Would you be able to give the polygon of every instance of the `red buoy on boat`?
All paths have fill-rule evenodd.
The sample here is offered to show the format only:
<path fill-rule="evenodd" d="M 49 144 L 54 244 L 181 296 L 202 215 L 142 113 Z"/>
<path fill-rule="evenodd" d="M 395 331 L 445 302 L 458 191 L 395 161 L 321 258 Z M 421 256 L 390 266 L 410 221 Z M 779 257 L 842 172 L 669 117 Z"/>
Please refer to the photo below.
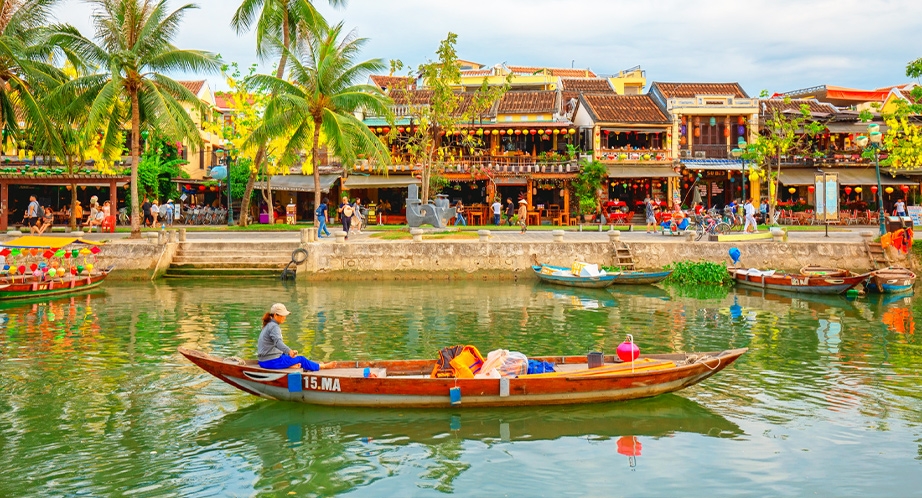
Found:
<path fill-rule="evenodd" d="M 640 354 L 640 350 L 633 342 L 633 338 L 631 334 L 628 334 L 626 340 L 617 347 L 617 356 L 624 362 L 631 362 L 637 359 Z"/>

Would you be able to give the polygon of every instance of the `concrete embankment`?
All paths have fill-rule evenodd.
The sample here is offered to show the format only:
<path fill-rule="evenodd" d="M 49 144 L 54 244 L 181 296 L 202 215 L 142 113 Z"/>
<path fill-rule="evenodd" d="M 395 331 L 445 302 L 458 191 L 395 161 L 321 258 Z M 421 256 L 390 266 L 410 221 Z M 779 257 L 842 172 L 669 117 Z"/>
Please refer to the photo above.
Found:
<path fill-rule="evenodd" d="M 537 262 L 568 267 L 575 261 L 584 261 L 616 266 L 615 250 L 622 238 L 616 235 L 606 240 L 519 241 L 437 240 L 383 242 L 366 240 L 347 243 L 311 243 L 306 245 L 309 255 L 307 261 L 299 267 L 298 277 L 310 280 L 370 279 L 515 279 L 529 275 L 531 266 Z M 636 268 L 656 268 L 682 260 L 729 262 L 728 252 L 731 247 L 738 247 L 743 255 L 740 264 L 744 266 L 794 270 L 807 265 L 819 265 L 845 268 L 859 272 L 870 270 L 871 264 L 865 244 L 862 240 L 829 242 L 821 241 L 785 242 L 778 241 L 721 243 L 713 242 L 692 242 L 686 239 L 664 237 L 660 242 L 625 242 L 633 253 Z M 894 263 L 909 264 L 906 258 L 891 252 Z"/>
<path fill-rule="evenodd" d="M 298 280 L 465 279 L 509 280 L 532 277 L 530 268 L 535 262 L 567 266 L 578 260 L 616 266 L 615 249 L 622 244 L 631 249 L 637 268 L 656 268 L 682 260 L 729 262 L 728 251 L 735 246 L 742 251 L 742 266 L 793 270 L 811 264 L 844 268 L 861 272 L 872 268 L 863 236 L 855 233 L 825 240 L 821 235 L 792 237 L 788 242 L 768 240 L 753 242 L 695 242 L 683 237 L 658 237 L 642 234 L 567 232 L 557 239 L 546 231 L 523 236 L 506 232 L 479 239 L 405 240 L 388 241 L 362 235 L 342 244 L 328 239 L 310 243 L 296 233 L 270 235 L 259 233 L 215 235 L 191 235 L 187 242 L 174 233 L 147 240 L 112 239 L 98 256 L 97 266 L 115 265 L 118 269 L 110 279 L 146 279 L 161 277 L 171 265 L 183 266 L 182 251 L 196 256 L 193 266 L 227 267 L 224 273 L 215 271 L 213 275 L 234 274 L 234 278 L 241 278 L 233 270 L 245 262 L 271 260 L 273 268 L 282 268 L 290 259 L 292 248 L 303 247 L 307 253 L 306 259 L 297 269 Z M 912 266 L 910 259 L 891 249 L 887 251 L 894 265 Z M 212 257 L 202 251 L 212 251 Z"/>

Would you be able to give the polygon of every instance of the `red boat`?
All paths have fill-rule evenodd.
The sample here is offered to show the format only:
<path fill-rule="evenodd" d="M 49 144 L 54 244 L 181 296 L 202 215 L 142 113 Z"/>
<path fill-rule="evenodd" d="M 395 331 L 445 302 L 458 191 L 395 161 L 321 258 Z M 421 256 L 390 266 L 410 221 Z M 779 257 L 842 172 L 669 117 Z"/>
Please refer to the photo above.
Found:
<path fill-rule="evenodd" d="M 97 287 L 105 280 L 112 268 L 88 275 L 79 275 L 75 276 L 69 275 L 63 278 L 41 279 L 31 276 L 12 276 L 0 278 L 0 301 L 8 300 L 37 298 L 84 291 Z"/>
<path fill-rule="evenodd" d="M 834 271 L 826 272 L 820 271 L 790 274 L 773 271 L 764 271 L 756 269 L 739 269 L 729 268 L 731 273 L 738 285 L 753 288 L 796 293 L 821 294 L 840 294 L 863 283 L 868 278 L 867 274 L 856 275 L 849 272 Z"/>
<path fill-rule="evenodd" d="M 0 274 L 0 300 L 29 299 L 79 292 L 95 288 L 103 282 L 114 267 L 99 270 L 93 268 L 99 248 L 98 244 L 73 237 L 35 236 L 25 236 L 5 243 L 0 249 L 0 254 L 4 259 L 3 270 Z"/>
<path fill-rule="evenodd" d="M 260 368 L 256 361 L 218 357 L 194 350 L 179 348 L 181 354 L 211 375 L 247 393 L 270 399 L 334 406 L 415 407 L 433 408 L 454 406 L 471 407 L 490 407 L 597 403 L 649 397 L 679 390 L 697 383 L 724 369 L 746 352 L 746 348 L 704 353 L 654 354 L 626 363 L 610 355 L 604 357 L 601 366 L 589 368 L 587 356 L 564 356 L 531 358 L 555 364 L 556 372 L 552 373 L 496 378 L 434 378 L 430 376 L 437 360 L 345 361 L 334 362 L 318 372 L 303 371 L 299 368 L 276 370 Z"/>

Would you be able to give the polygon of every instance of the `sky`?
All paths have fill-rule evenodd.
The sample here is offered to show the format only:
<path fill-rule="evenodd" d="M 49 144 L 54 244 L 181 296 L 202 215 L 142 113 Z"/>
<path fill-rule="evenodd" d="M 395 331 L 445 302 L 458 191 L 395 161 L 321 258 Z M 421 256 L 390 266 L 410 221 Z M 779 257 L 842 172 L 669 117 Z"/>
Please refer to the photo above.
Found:
<path fill-rule="evenodd" d="M 739 82 L 750 96 L 758 96 L 761 91 L 780 92 L 826 84 L 869 89 L 909 82 L 905 74 L 906 63 L 922 56 L 918 34 L 922 24 L 922 3 L 918 0 L 709 0 L 705 1 L 683 0 L 473 0 L 449 2 L 434 0 L 348 0 L 346 7 L 333 8 L 324 0 L 314 2 L 331 24 L 341 22 L 367 40 L 363 58 L 399 59 L 412 67 L 434 58 L 439 43 L 450 31 L 458 34 L 458 57 L 490 66 L 504 62 L 509 65 L 589 68 L 601 76 L 640 65 L 650 82 Z M 245 67 L 256 62 L 254 34 L 236 35 L 229 22 L 239 3 L 235 0 L 197 0 L 199 9 L 189 12 L 175 44 L 182 48 L 212 51 Z M 58 21 L 72 24 L 86 35 L 91 35 L 91 6 L 79 0 L 64 0 L 54 13 Z M 221 75 L 175 75 L 183 79 L 207 78 L 213 90 L 227 89 Z M 272 72 L 273 61 L 262 62 L 261 72 Z M 171 0 L 170 7 L 177 8 L 185 3 Z"/>

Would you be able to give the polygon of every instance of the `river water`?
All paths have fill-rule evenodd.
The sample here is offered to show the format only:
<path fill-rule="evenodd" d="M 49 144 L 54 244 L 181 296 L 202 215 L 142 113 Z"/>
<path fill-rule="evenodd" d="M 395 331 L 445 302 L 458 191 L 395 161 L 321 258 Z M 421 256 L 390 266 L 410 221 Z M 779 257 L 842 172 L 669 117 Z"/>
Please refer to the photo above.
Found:
<path fill-rule="evenodd" d="M 921 311 L 911 298 L 797 298 L 735 290 L 726 292 L 655 287 L 576 291 L 531 283 L 359 282 L 285 285 L 275 281 L 110 282 L 97 292 L 71 298 L 0 305 L 0 496 L 246 496 L 250 495 L 463 496 L 919 496 L 922 465 L 922 343 L 914 328 Z M 588 406 L 480 410 L 332 409 L 258 399 L 228 386 L 194 367 L 175 351 L 181 345 L 228 356 L 253 356 L 262 313 L 278 300 L 293 310 L 284 328 L 285 342 L 316 360 L 433 357 L 441 346 L 474 343 L 482 352 L 503 348 L 538 355 L 613 351 L 629 332 L 646 353 L 750 347 L 749 353 L 718 375 L 679 393 L 641 401 Z"/>

